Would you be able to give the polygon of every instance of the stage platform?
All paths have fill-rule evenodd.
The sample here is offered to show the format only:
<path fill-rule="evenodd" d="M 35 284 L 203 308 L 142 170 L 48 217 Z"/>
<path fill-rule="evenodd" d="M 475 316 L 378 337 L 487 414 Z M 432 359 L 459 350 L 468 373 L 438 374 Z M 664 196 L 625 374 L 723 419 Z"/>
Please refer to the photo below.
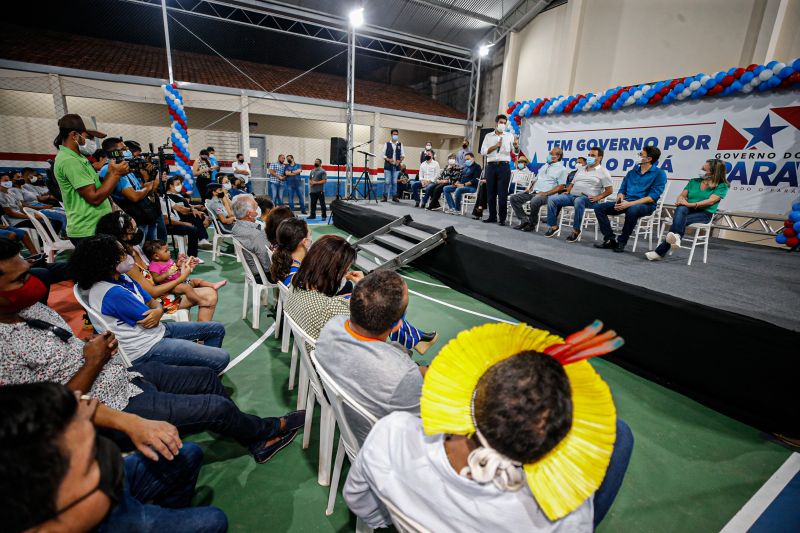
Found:
<path fill-rule="evenodd" d="M 593 248 L 593 231 L 587 231 L 583 242 L 568 244 L 563 237 L 548 239 L 542 233 L 526 233 L 464 217 L 417 209 L 408 200 L 400 204 L 337 201 L 332 205 L 335 226 L 360 237 L 405 214 L 425 228 L 448 228 L 447 243 L 413 263 L 454 288 L 482 300 L 520 320 L 567 334 L 599 317 L 625 337 L 627 345 L 611 359 L 626 368 L 683 393 L 718 410 L 764 430 L 800 435 L 800 424 L 795 405 L 796 376 L 800 374 L 800 294 L 798 271 L 800 257 L 781 250 L 718 239 L 711 240 L 707 265 L 697 258 L 687 267 L 688 250 L 682 250 L 656 264 L 645 260 L 646 244 L 623 254 Z"/>

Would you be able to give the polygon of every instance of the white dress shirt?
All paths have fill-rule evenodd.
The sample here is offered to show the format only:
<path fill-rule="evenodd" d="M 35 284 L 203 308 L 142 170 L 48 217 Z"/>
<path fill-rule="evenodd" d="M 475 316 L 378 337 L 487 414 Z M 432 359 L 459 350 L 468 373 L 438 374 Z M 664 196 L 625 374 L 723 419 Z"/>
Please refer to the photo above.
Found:
<path fill-rule="evenodd" d="M 439 164 L 435 159 L 430 161 L 424 161 L 420 166 L 418 175 L 420 180 L 434 181 L 438 176 L 441 172 L 441 168 Z"/>
<path fill-rule="evenodd" d="M 514 139 L 513 133 L 507 131 L 499 135 L 494 130 L 485 136 L 480 152 L 483 155 L 487 156 L 487 163 L 498 162 L 510 162 Z M 502 143 L 499 149 L 489 153 L 489 148 L 502 140 Z"/>
<path fill-rule="evenodd" d="M 250 164 L 247 162 L 240 163 L 236 160 L 232 165 L 232 167 L 234 172 L 234 176 L 243 179 L 245 183 L 249 182 L 250 175 L 248 174 L 241 173 L 238 171 L 245 170 L 250 171 Z"/>

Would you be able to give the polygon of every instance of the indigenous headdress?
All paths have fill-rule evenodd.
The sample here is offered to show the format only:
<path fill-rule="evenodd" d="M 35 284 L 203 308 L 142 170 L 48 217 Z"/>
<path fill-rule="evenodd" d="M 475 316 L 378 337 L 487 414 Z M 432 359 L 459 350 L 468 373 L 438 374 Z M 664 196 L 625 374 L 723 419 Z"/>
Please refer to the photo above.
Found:
<path fill-rule="evenodd" d="M 588 327 L 563 339 L 544 330 L 532 328 L 526 325 L 487 324 L 464 331 L 446 345 L 434 359 L 424 379 L 421 402 L 421 416 L 425 433 L 430 435 L 444 433 L 478 437 L 482 447 L 471 452 L 468 469 L 473 479 L 483 483 L 491 481 L 504 490 L 518 490 L 524 484 L 518 470 L 521 465 L 529 486 L 539 506 L 550 520 L 559 520 L 576 509 L 599 488 L 607 470 L 616 437 L 616 411 L 609 388 L 586 359 L 608 353 L 622 346 L 623 341 L 613 330 L 600 334 L 602 322 L 596 321 Z M 555 358 L 562 364 L 571 388 L 572 424 L 567 434 L 556 446 L 537 461 L 523 465 L 504 456 L 492 448 L 477 426 L 473 404 L 476 388 L 482 376 L 495 364 L 526 351 L 536 351 Z"/>

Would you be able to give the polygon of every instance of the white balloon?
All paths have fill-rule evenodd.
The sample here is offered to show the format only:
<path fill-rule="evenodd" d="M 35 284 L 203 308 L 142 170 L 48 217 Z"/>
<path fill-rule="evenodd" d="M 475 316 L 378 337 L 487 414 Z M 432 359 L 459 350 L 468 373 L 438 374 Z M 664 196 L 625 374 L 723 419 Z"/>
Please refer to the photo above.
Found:
<path fill-rule="evenodd" d="M 700 81 L 694 80 L 689 86 L 689 87 L 692 92 L 698 90 L 700 87 L 702 83 Z"/>
<path fill-rule="evenodd" d="M 761 80 L 759 76 L 753 76 L 755 77 L 751 80 L 750 85 L 753 87 L 755 87 L 761 83 Z"/>
<path fill-rule="evenodd" d="M 774 74 L 778 74 L 780 71 L 781 70 L 787 66 L 783 63 L 780 62 L 778 63 L 772 67 L 772 70 Z"/>
<path fill-rule="evenodd" d="M 773 75 L 773 71 L 769 69 L 764 69 L 759 75 L 760 80 L 762 81 L 766 81 L 770 79 Z"/>
<path fill-rule="evenodd" d="M 633 95 L 636 100 L 642 96 L 642 91 L 640 90 L 636 90 Z"/>
<path fill-rule="evenodd" d="M 744 84 L 741 90 L 741 92 L 746 93 L 746 94 L 752 92 L 753 90 L 753 86 L 749 84 Z"/>
<path fill-rule="evenodd" d="M 711 77 L 707 75 L 703 75 L 699 81 L 700 81 L 700 84 L 705 84 L 706 80 L 707 81 L 712 78 Z"/>
<path fill-rule="evenodd" d="M 650 90 L 651 86 L 649 85 L 644 85 L 642 88 L 642 92 L 646 92 Z"/>
<path fill-rule="evenodd" d="M 686 97 L 686 96 L 683 91 L 676 96 L 676 99 L 681 101 L 685 99 Z"/>

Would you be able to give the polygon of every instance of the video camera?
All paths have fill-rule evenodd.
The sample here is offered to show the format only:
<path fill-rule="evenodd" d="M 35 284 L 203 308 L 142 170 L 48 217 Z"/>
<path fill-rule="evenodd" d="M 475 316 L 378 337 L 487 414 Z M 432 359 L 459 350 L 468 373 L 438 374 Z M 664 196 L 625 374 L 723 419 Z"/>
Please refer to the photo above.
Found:
<path fill-rule="evenodd" d="M 174 164 L 175 160 L 174 154 L 169 143 L 163 145 L 155 149 L 153 144 L 149 143 L 150 152 L 141 152 L 137 157 L 124 157 L 124 150 L 113 150 L 107 151 L 108 157 L 118 163 L 126 161 L 131 172 L 137 173 L 142 170 L 155 170 L 157 176 L 164 172 L 169 172 L 169 165 Z"/>

